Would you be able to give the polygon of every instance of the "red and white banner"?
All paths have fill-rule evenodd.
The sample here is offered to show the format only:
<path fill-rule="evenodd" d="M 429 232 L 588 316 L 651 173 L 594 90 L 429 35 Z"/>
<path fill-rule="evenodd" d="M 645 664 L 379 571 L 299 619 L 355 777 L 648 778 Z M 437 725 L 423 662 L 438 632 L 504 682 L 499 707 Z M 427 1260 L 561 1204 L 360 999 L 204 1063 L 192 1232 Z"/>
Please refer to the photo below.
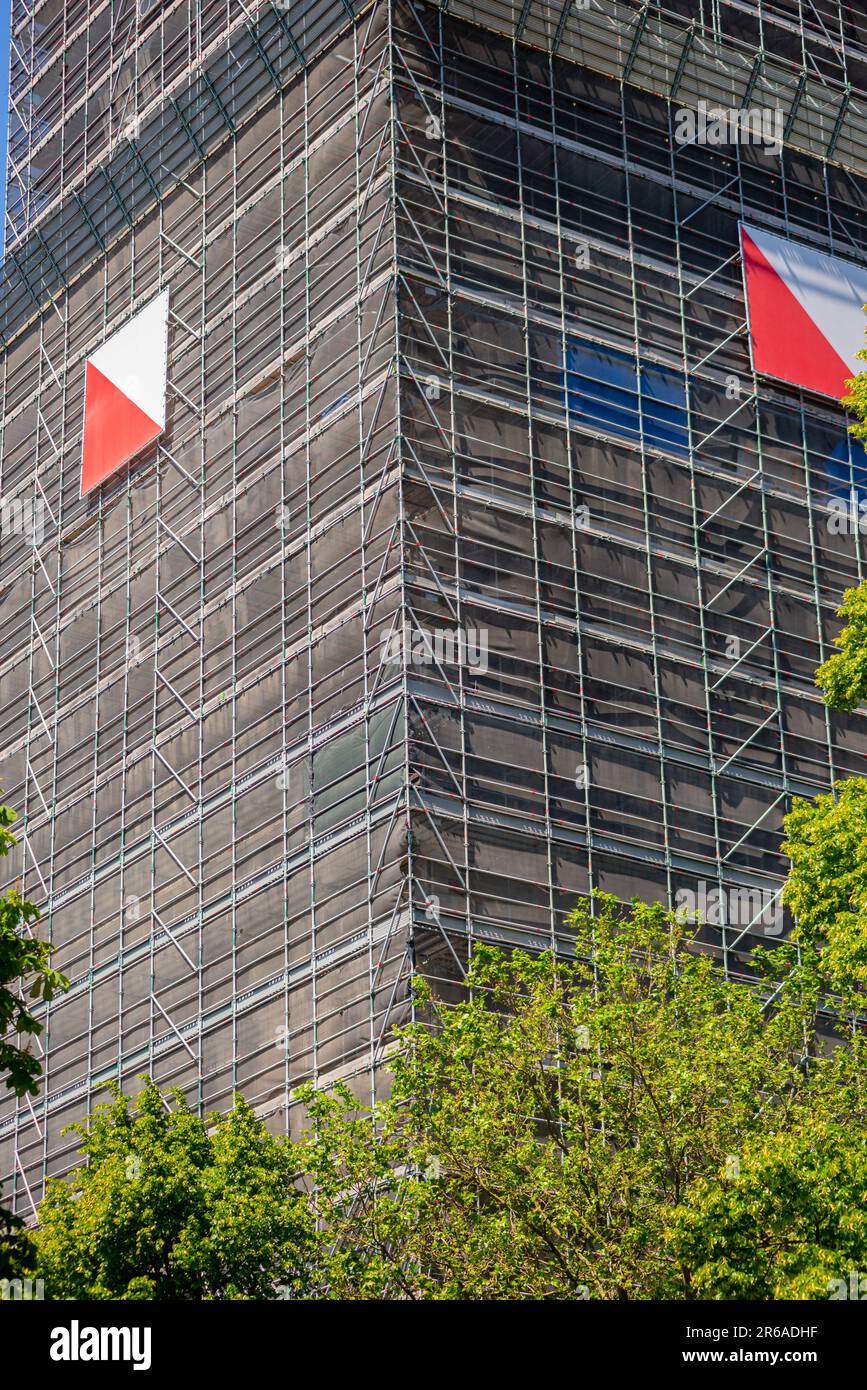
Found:
<path fill-rule="evenodd" d="M 165 290 L 104 343 L 86 362 L 85 395 L 81 487 L 82 497 L 155 440 L 165 431 L 166 414 L 167 341 L 169 292 Z"/>
<path fill-rule="evenodd" d="M 839 399 L 847 392 L 845 381 L 867 367 L 855 354 L 867 345 L 865 340 L 867 292 L 867 268 L 741 223 L 741 240 L 753 370 L 802 388 Z"/>

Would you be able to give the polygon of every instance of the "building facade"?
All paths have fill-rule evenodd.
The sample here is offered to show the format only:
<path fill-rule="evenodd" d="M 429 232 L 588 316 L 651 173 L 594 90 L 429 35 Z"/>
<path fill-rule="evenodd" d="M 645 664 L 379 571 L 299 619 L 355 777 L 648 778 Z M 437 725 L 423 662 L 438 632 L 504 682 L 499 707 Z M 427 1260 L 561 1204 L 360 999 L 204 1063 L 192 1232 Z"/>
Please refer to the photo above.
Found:
<path fill-rule="evenodd" d="M 752 371 L 739 230 L 744 223 L 855 268 L 867 265 L 867 25 L 857 6 L 836 3 L 462 3 L 70 3 L 14 5 L 7 247 L 2 300 L 0 786 L 20 815 L 18 848 L 0 868 L 38 904 L 71 990 L 47 1009 L 42 1093 L 0 1108 L 0 1183 L 23 1213 L 72 1161 L 76 1141 L 60 1131 L 98 1102 L 100 1082 L 148 1073 L 216 1109 L 238 1088 L 278 1128 L 293 1126 L 292 1087 L 342 1078 L 375 1095 L 392 1027 L 408 1018 L 414 970 L 455 991 L 474 939 L 568 951 L 567 910 L 588 887 L 694 905 L 708 919 L 702 937 L 733 975 L 747 975 L 752 945 L 782 933 L 780 823 L 790 801 L 867 770 L 862 716 L 829 716 L 813 684 L 843 590 L 863 577 L 858 515 L 867 463 L 836 400 Z M 166 425 L 155 442 L 83 495 L 80 484 L 86 363 L 103 343 L 168 291 Z M 771 124 L 714 144 L 683 125 L 704 108 L 771 112 Z M 829 525 L 833 500 L 856 502 L 853 526 Z"/>

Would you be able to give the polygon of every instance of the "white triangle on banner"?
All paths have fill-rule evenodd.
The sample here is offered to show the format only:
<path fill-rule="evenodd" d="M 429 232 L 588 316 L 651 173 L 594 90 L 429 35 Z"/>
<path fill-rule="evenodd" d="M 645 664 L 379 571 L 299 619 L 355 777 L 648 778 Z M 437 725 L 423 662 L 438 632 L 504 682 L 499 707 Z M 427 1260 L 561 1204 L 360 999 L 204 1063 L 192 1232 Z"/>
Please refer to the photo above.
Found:
<path fill-rule="evenodd" d="M 167 288 L 108 339 L 88 360 L 121 392 L 125 395 L 162 430 L 166 422 L 166 394 L 169 291 Z"/>

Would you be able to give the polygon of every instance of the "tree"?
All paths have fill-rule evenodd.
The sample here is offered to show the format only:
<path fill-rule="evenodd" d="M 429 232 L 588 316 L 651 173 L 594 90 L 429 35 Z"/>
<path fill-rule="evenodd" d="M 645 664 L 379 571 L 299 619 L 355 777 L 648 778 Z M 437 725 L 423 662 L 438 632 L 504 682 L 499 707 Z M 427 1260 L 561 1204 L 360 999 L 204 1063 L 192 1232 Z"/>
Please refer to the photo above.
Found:
<path fill-rule="evenodd" d="M 867 368 L 846 382 L 850 392 L 842 398 L 842 404 L 856 417 L 849 427 L 850 433 L 859 440 L 867 440 Z M 858 351 L 857 356 L 860 360 L 867 362 L 867 346 Z"/>
<path fill-rule="evenodd" d="M 575 961 L 479 947 L 472 953 L 464 1001 L 445 1007 L 423 983 L 417 998 L 429 1017 L 400 1031 L 390 1098 L 368 1111 L 342 1086 L 329 1093 L 304 1090 L 313 1125 L 300 1147 L 317 1218 L 333 1240 L 320 1268 L 320 1293 L 352 1298 L 663 1298 L 770 1296 L 791 1283 L 816 1296 L 832 1276 L 845 1277 L 863 1234 L 864 1169 L 850 1164 L 826 1245 L 816 1244 L 778 1278 L 772 1267 L 778 1250 L 748 1223 L 731 1195 L 755 1192 L 753 1204 L 796 1245 L 803 1200 L 787 1187 L 804 1153 L 812 1153 L 817 1179 L 809 1189 L 815 1203 L 835 1174 L 832 1139 L 864 1113 L 858 1038 L 849 1038 L 831 1059 L 814 1048 L 817 994 L 809 975 L 790 974 L 780 985 L 771 1010 L 755 986 L 733 981 L 696 945 L 694 928 L 661 906 L 635 903 L 625 918 L 614 898 L 601 896 L 574 911 Z M 742 1244 L 727 1259 L 714 1233 L 719 1212 L 741 1231 Z M 777 1181 L 766 1188 L 763 1177 L 771 1160 L 778 1164 Z M 820 1129 L 827 1143 L 812 1144 Z"/>
<path fill-rule="evenodd" d="M 863 1008 L 863 988 L 867 978 L 867 778 L 856 777 L 839 780 L 829 793 L 811 801 L 797 797 L 785 822 L 786 840 L 782 847 L 792 863 L 783 898 L 796 915 L 797 924 L 791 940 L 822 964 L 826 981 L 851 1009 Z M 838 615 L 846 621 L 835 641 L 837 651 L 817 669 L 816 681 L 830 709 L 852 713 L 867 696 L 867 582 L 845 593 Z M 867 409 L 867 373 L 857 380 L 864 382 L 863 404 Z"/>
<path fill-rule="evenodd" d="M 39 1059 L 27 1050 L 8 1038 L 7 1033 L 37 1037 L 44 1029 L 29 1008 L 23 991 L 29 986 L 29 998 L 48 1002 L 58 993 L 67 989 L 70 982 L 48 962 L 54 947 L 25 933 L 31 922 L 38 920 L 40 911 L 33 903 L 23 898 L 16 888 L 0 898 L 0 1072 L 4 1073 L 5 1084 L 17 1095 L 37 1095 L 41 1066 Z M 0 805 L 0 855 L 6 856 L 16 841 L 9 828 L 17 818 L 12 808 Z"/>
<path fill-rule="evenodd" d="M 813 802 L 797 797 L 785 822 L 787 839 L 783 847 L 793 864 L 783 897 L 798 919 L 792 942 L 810 952 L 820 951 L 828 985 L 844 996 L 849 1005 L 856 1008 L 867 976 L 867 851 L 864 844 L 867 827 L 867 779 L 855 777 L 837 781 L 830 794 L 817 797 Z M 845 592 L 837 615 L 845 621 L 834 643 L 837 650 L 817 669 L 816 682 L 829 709 L 853 713 L 867 696 L 867 581 Z M 842 401 L 855 417 L 849 428 L 853 437 L 867 441 L 867 369 L 848 381 L 850 392 Z M 867 347 L 857 355 L 867 362 Z"/>
<path fill-rule="evenodd" d="M 845 1029 L 847 1010 L 849 1034 L 830 1059 L 812 1063 L 813 1082 L 806 1095 L 812 1107 L 817 1079 L 822 1101 L 813 1109 L 798 1100 L 799 1119 L 789 1132 L 761 1137 L 747 1146 L 737 1183 L 723 1186 L 702 1178 L 693 1190 L 689 1209 L 678 1214 L 676 1225 L 678 1246 L 694 1267 L 696 1288 L 725 1298 L 823 1298 L 837 1285 L 847 1288 L 847 1276 L 864 1268 L 867 1249 L 867 1136 L 865 1129 L 864 985 L 867 980 L 867 778 L 855 777 L 838 781 L 829 793 L 810 800 L 796 798 L 784 824 L 787 837 L 782 847 L 792 863 L 783 896 L 797 919 L 791 941 L 776 951 L 776 963 L 764 952 L 765 964 L 809 980 L 815 997 L 830 989 L 834 997 L 825 1001 Z M 852 713 L 867 696 L 867 582 L 845 592 L 838 614 L 845 622 L 835 641 L 836 652 L 816 671 L 816 682 L 830 709 Z M 855 437 L 867 441 L 867 371 L 850 381 L 851 393 L 843 402 L 857 417 L 849 429 Z"/>
<path fill-rule="evenodd" d="M 87 1123 L 68 1127 L 79 1134 L 86 1165 L 75 1169 L 68 1181 L 51 1181 L 39 1209 L 38 1269 L 48 1299 L 139 1300 L 263 1299 L 303 1294 L 315 1241 L 303 1195 L 296 1189 L 293 1147 L 275 1138 L 239 1095 L 228 1114 L 199 1118 L 178 1089 L 164 1094 L 147 1077 L 134 1103 L 113 1086 L 111 1102 L 98 1107 Z"/>
<path fill-rule="evenodd" d="M 822 691 L 827 705 L 832 709 L 851 712 L 856 709 L 867 694 L 867 582 L 845 592 L 837 615 L 846 621 L 834 644 L 839 649 L 816 671 L 816 683 Z"/>
<path fill-rule="evenodd" d="M 782 897 L 796 915 L 797 924 L 792 935 L 792 947 L 800 949 L 821 973 L 829 989 L 839 995 L 843 1008 L 864 1009 L 863 985 L 867 979 L 867 778 L 849 778 L 836 783 L 831 793 L 819 796 L 812 802 L 796 797 L 784 823 L 787 837 L 782 847 L 792 863 Z"/>
<path fill-rule="evenodd" d="M 695 1290 L 702 1297 L 760 1300 L 829 1299 L 838 1283 L 848 1289 L 851 1273 L 863 1271 L 867 1246 L 867 1139 L 863 1084 L 864 1048 L 855 1046 L 861 1075 L 851 1074 L 852 1053 L 845 1058 L 850 1074 L 841 1092 L 826 1096 L 817 1114 L 804 1100 L 814 1101 L 812 1091 L 797 1101 L 797 1122 L 748 1142 L 739 1161 L 737 1180 L 724 1183 L 705 1177 L 696 1182 L 688 1203 L 674 1216 L 675 1243 L 683 1260 L 690 1267 Z M 825 1083 L 841 1084 L 838 1065 L 825 1068 Z"/>
<path fill-rule="evenodd" d="M 68 988 L 69 981 L 49 964 L 53 946 L 29 935 L 29 924 L 39 918 L 38 908 L 13 888 L 0 898 L 0 1072 L 7 1088 L 18 1096 L 37 1094 L 41 1068 L 40 1060 L 15 1038 L 37 1036 L 44 1030 L 27 1003 L 27 998 L 48 1002 L 57 993 Z M 32 1261 L 32 1248 L 21 1219 L 0 1207 L 0 1278 L 14 1278 L 29 1271 Z M 0 806 L 0 856 L 6 856 L 16 841 L 9 827 L 16 821 L 15 811 L 6 806 Z"/>

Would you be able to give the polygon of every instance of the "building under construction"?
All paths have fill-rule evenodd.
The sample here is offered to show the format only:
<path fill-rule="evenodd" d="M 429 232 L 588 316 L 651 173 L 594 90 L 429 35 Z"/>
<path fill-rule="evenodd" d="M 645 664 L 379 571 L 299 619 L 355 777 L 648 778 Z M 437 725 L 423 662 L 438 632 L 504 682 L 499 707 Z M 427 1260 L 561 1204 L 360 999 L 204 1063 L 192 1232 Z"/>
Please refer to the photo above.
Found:
<path fill-rule="evenodd" d="M 37 905 L 71 990 L 46 1009 L 42 1092 L 0 1109 L 0 1184 L 19 1212 L 30 1214 L 46 1178 L 69 1169 L 77 1141 L 60 1130 L 98 1103 L 100 1082 L 148 1073 L 217 1109 L 239 1088 L 276 1129 L 293 1126 L 292 1088 L 342 1078 L 375 1095 L 393 1026 L 408 1018 L 413 970 L 454 988 L 475 940 L 569 950 L 565 913 L 592 884 L 626 899 L 754 893 L 749 921 L 718 910 L 703 934 L 733 975 L 746 972 L 750 948 L 777 930 L 781 819 L 791 801 L 867 768 L 863 717 L 829 716 L 812 680 L 835 632 L 839 596 L 864 573 L 859 527 L 829 528 L 829 501 L 861 497 L 867 462 L 834 398 L 752 370 L 739 225 L 862 270 L 867 263 L 867 26 L 862 5 L 814 0 L 357 1 L 14 0 L 6 253 L 2 293 L 0 786 L 20 817 L 17 849 L 0 867 Z M 158 438 L 93 488 L 81 491 L 86 363 L 141 310 L 167 292 L 166 419 Z M 703 107 L 776 112 L 779 146 L 678 140 L 676 121 Z"/>

